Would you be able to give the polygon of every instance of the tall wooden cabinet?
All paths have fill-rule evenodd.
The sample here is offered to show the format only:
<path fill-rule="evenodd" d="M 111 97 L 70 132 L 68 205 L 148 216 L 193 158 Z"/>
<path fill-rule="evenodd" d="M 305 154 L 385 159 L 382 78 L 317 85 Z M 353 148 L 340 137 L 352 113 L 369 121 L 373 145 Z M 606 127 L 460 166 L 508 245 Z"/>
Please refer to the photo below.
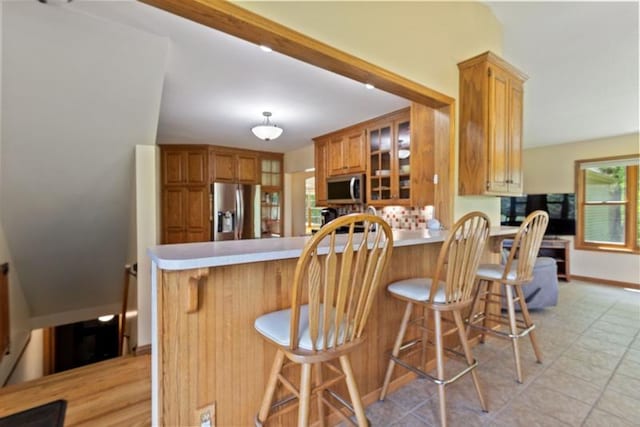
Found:
<path fill-rule="evenodd" d="M 211 241 L 211 184 L 215 182 L 223 182 L 249 184 L 262 184 L 261 205 L 260 207 L 263 219 L 263 236 L 280 236 L 282 227 L 282 214 L 283 158 L 282 154 L 204 145 L 161 145 L 161 214 L 162 244 Z"/>
<path fill-rule="evenodd" d="M 284 175 L 283 166 L 283 154 L 272 153 L 262 155 L 260 160 L 261 170 L 261 237 L 279 237 L 283 235 L 283 179 Z"/>
<path fill-rule="evenodd" d="M 206 241 L 210 240 L 210 201 L 208 179 L 208 153 L 206 147 L 198 146 L 161 146 L 161 175 L 162 187 L 161 191 L 162 219 L 162 243 L 182 243 Z"/>
<path fill-rule="evenodd" d="M 459 195 L 520 195 L 523 189 L 522 170 L 523 83 L 528 77 L 508 63 L 491 52 L 487 52 L 458 64 L 460 75 L 460 122 Z"/>

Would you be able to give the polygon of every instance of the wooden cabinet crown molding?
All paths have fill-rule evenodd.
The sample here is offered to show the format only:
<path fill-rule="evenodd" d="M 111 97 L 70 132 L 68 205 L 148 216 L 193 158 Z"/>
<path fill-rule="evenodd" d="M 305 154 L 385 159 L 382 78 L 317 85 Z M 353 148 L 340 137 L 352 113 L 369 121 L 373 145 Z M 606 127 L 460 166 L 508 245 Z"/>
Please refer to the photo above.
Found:
<path fill-rule="evenodd" d="M 487 51 L 457 64 L 460 71 L 467 68 L 475 66 L 479 64 L 488 63 L 492 64 L 501 68 L 523 82 L 528 81 L 529 76 L 491 51 Z"/>

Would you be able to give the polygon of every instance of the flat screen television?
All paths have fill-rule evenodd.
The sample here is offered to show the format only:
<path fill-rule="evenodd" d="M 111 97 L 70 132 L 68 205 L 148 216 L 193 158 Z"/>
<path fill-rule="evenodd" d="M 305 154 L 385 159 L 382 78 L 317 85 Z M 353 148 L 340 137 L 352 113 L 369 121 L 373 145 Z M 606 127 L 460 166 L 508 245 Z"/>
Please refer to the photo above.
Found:
<path fill-rule="evenodd" d="M 547 194 L 531 194 L 523 196 L 509 197 L 501 197 L 501 224 L 507 226 L 519 226 L 527 215 L 536 210 L 545 210 L 549 215 L 549 223 L 545 234 L 546 236 L 569 235 L 575 235 L 575 193 L 551 193 Z"/>

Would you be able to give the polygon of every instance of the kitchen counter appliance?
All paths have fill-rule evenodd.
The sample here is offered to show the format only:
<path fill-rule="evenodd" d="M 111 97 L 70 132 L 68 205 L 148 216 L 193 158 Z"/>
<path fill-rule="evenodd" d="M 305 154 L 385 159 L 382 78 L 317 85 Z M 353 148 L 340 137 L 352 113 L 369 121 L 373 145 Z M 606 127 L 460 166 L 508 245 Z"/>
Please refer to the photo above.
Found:
<path fill-rule="evenodd" d="M 360 204 L 364 202 L 365 192 L 365 179 L 363 174 L 353 175 L 341 176 L 327 179 L 327 203 L 332 204 Z"/>

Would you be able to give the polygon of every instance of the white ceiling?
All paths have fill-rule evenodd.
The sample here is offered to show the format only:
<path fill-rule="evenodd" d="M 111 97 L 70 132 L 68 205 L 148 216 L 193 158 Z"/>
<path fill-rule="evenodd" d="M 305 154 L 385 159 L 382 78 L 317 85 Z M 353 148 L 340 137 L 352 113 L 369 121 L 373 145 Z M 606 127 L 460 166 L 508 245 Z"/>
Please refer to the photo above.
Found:
<path fill-rule="evenodd" d="M 524 123 L 524 146 L 531 147 L 592 139 L 637 132 L 639 128 L 638 42 L 638 2 L 487 2 L 503 25 L 504 35 L 503 56 L 530 76 L 525 88 Z"/>
<path fill-rule="evenodd" d="M 158 142 L 187 143 L 206 143 L 270 151 L 285 152 L 311 143 L 311 138 L 408 106 L 407 100 L 376 89 L 368 90 L 360 83 L 275 52 L 265 53 L 258 46 L 138 2 L 74 2 L 69 5 L 76 10 L 169 38 L 170 48 L 162 100 L 158 133 Z M 258 139 L 249 131 L 251 127 L 262 122 L 262 111 L 272 111 L 272 121 L 284 129 L 283 135 L 275 141 L 265 142 Z"/>
<path fill-rule="evenodd" d="M 365 90 L 362 84 L 277 53 L 264 53 L 255 45 L 140 3 L 126 2 L 72 2 L 72 8 L 169 38 L 170 48 L 160 116 L 158 136 L 160 142 L 189 143 L 209 143 L 283 152 L 309 144 L 312 137 L 406 106 L 408 101 L 378 90 Z M 504 27 L 504 57 L 529 75 L 525 93 L 524 146 L 530 147 L 598 138 L 638 131 L 638 2 L 487 2 Z M 256 139 L 250 132 L 251 127 L 260 122 L 262 111 L 272 111 L 274 122 L 286 130 L 278 141 L 264 142 Z"/>

